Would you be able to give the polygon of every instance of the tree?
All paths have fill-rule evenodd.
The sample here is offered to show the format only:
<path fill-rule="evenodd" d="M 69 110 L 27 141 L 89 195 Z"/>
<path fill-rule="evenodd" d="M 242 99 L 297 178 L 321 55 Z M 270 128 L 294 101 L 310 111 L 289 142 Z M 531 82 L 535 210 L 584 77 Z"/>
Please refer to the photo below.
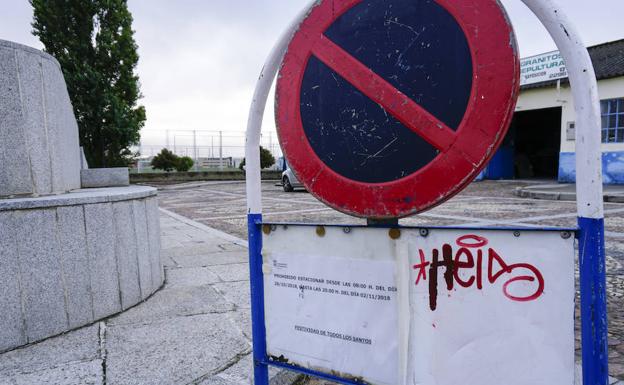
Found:
<path fill-rule="evenodd" d="M 260 145 L 260 159 L 261 169 L 264 169 L 269 167 L 275 164 L 275 159 L 274 157 L 269 150 L 264 148 Z"/>
<path fill-rule="evenodd" d="M 168 172 L 171 171 L 178 166 L 179 160 L 180 159 L 177 155 L 165 148 L 163 148 L 160 153 L 155 156 L 152 160 L 150 165 L 155 169 L 160 169 Z"/>
<path fill-rule="evenodd" d="M 269 167 L 275 164 L 275 159 L 274 157 L 269 150 L 264 148 L 265 147 L 260 146 L 260 163 L 261 169 L 264 169 Z M 246 161 L 244 157 L 239 166 L 239 169 L 243 170 L 246 164 Z"/>
<path fill-rule="evenodd" d="M 194 163 L 193 159 L 187 156 L 183 156 L 178 159 L 176 166 L 176 170 L 180 172 L 185 172 L 190 170 Z"/>
<path fill-rule="evenodd" d="M 90 165 L 95 167 L 126 166 L 134 155 L 130 148 L 139 142 L 141 129 L 146 119 L 145 107 L 136 105 L 140 97 L 139 80 L 134 71 L 138 62 L 137 46 L 133 37 L 132 16 L 127 7 L 127 0 L 29 0 L 34 9 L 33 34 L 39 38 L 45 47 L 45 51 L 56 57 L 61 65 L 79 128 L 80 142 Z"/>

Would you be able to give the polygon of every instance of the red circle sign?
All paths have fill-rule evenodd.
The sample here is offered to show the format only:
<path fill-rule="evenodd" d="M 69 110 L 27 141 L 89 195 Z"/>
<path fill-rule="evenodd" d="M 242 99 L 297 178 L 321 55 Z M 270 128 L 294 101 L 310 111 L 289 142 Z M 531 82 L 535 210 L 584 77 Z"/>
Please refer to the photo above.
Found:
<path fill-rule="evenodd" d="M 430 209 L 455 195 L 474 179 L 494 154 L 504 137 L 513 115 L 519 88 L 519 62 L 513 30 L 501 5 L 493 0 L 387 0 L 321 0 L 308 14 L 291 40 L 279 74 L 276 91 L 276 118 L 279 139 L 286 158 L 294 172 L 310 193 L 331 207 L 351 215 L 370 218 L 390 218 L 403 217 Z"/>

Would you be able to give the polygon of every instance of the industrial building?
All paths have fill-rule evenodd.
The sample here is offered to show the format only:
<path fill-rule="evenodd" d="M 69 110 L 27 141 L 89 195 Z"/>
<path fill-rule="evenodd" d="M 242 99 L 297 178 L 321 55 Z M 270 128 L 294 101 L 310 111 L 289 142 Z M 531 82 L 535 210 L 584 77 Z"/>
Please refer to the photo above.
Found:
<path fill-rule="evenodd" d="M 564 63 L 559 53 L 555 51 L 527 58 L 521 60 L 521 91 L 512 123 L 502 145 L 480 177 L 487 179 L 551 179 L 563 182 L 575 182 L 575 116 L 573 99 Z M 594 46 L 588 48 L 596 72 L 601 103 L 602 125 L 603 181 L 607 184 L 624 184 L 624 39 Z"/>

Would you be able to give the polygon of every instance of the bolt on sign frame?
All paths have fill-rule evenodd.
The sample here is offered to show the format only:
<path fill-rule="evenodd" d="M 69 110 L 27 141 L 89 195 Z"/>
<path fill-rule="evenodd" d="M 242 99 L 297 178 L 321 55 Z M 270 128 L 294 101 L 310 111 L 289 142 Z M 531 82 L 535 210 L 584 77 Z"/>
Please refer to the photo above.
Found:
<path fill-rule="evenodd" d="M 607 311 L 606 306 L 603 193 L 600 143 L 600 110 L 597 83 L 592 63 L 586 48 L 576 28 L 554 0 L 521 0 L 534 13 L 550 33 L 566 62 L 576 111 L 578 127 L 576 134 L 577 201 L 581 306 L 581 321 L 583 385 L 608 385 Z M 267 353 L 264 304 L 264 288 L 262 266 L 262 212 L 259 144 L 262 120 L 269 92 L 293 34 L 317 1 L 313 1 L 298 16 L 277 42 L 264 65 L 255 90 L 249 114 L 246 137 L 246 154 L 247 164 L 246 181 L 251 289 L 254 379 L 256 385 L 269 385 L 268 365 L 281 367 L 345 384 L 356 384 L 356 381 L 269 360 Z"/>

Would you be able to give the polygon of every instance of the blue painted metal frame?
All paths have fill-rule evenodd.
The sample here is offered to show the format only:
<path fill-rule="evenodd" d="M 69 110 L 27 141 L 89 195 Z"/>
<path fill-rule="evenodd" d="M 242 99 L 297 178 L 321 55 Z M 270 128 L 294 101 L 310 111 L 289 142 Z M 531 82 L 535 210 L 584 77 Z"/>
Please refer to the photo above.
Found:
<path fill-rule="evenodd" d="M 328 224 L 306 223 L 284 222 L 275 222 L 263 221 L 262 224 L 281 226 L 287 226 L 291 225 L 313 227 L 321 225 L 325 227 L 354 228 L 367 228 L 371 227 L 376 228 L 390 228 L 413 229 L 425 229 L 434 230 L 438 229 L 447 230 L 479 230 L 502 231 L 531 231 L 535 232 L 546 231 L 564 231 L 575 232 L 579 231 L 578 227 L 507 227 L 503 226 L 499 227 L 484 227 L 472 226 L 468 227 L 456 226 L 400 226 L 382 224 L 376 225 L 364 225 L 358 224 L 354 225 L 344 224 Z"/>
<path fill-rule="evenodd" d="M 579 229 L 579 259 L 580 281 L 581 311 L 581 333 L 583 380 L 583 385 L 605 385 L 609 384 L 608 359 L 608 323 L 606 301 L 605 249 L 604 232 L 604 218 L 596 219 L 578 217 Z"/>
<path fill-rule="evenodd" d="M 254 381 L 256 385 L 269 385 L 269 380 L 268 373 L 266 339 L 265 317 L 264 310 L 264 283 L 262 271 L 262 235 L 261 231 L 262 219 L 262 214 L 248 214 L 248 221 L 249 266 L 250 272 L 251 308 L 254 375 Z"/>
<path fill-rule="evenodd" d="M 439 229 L 513 231 L 568 231 L 574 233 L 579 240 L 579 253 L 581 296 L 583 385 L 608 385 L 608 369 L 606 293 L 606 285 L 604 247 L 604 219 L 595 219 L 579 218 L 579 228 L 558 228 L 554 227 L 534 228 L 489 227 L 475 228 L 432 226 L 417 227 L 399 226 L 400 228 L 431 229 Z M 254 378 L 254 385 L 269 385 L 268 367 L 272 366 L 347 385 L 362 385 L 360 381 L 347 379 L 273 360 L 267 353 L 264 300 L 264 279 L 262 269 L 263 262 L 262 253 L 262 224 L 281 226 L 295 225 L 300 226 L 318 226 L 318 224 L 262 222 L 262 214 L 248 214 L 248 223 L 251 303 Z M 322 226 L 333 227 L 349 227 L 353 228 L 370 227 L 365 225 L 329 225 Z M 389 228 L 397 226 L 375 226 L 373 227 Z"/>

